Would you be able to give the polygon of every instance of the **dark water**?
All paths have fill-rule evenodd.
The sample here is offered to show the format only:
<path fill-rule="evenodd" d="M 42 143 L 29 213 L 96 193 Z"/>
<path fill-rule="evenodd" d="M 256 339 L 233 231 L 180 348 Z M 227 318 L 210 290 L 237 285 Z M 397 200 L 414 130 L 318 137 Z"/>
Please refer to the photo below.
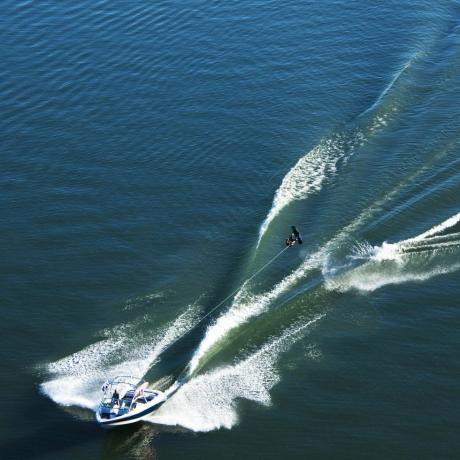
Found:
<path fill-rule="evenodd" d="M 0 99 L 1 127 L 1 380 L 3 385 L 0 457 L 62 459 L 96 458 L 303 458 L 459 458 L 460 450 L 459 356 L 460 180 L 460 6 L 452 1 L 226 2 L 20 2 L 7 0 L 0 15 L 1 59 Z M 93 412 L 103 380 L 118 374 L 145 375 L 156 388 L 167 390 L 186 366 L 186 384 L 146 423 L 107 432 L 95 425 Z M 235 299 L 196 326 L 198 320 L 281 250 L 292 223 L 301 227 L 305 244 L 288 250 L 239 291 Z"/>

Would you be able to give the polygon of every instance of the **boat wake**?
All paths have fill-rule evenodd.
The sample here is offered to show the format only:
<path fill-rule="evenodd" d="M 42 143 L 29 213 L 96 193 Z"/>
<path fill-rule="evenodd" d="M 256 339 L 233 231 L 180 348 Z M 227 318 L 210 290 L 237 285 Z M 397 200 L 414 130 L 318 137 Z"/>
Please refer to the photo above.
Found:
<path fill-rule="evenodd" d="M 41 391 L 57 403 L 64 406 L 76 406 L 94 410 L 100 401 L 102 384 L 106 381 L 108 376 L 125 375 L 143 376 L 157 361 L 162 352 L 166 349 L 196 323 L 200 312 L 200 307 L 195 304 L 190 306 L 172 322 L 157 330 L 148 337 L 140 337 L 136 332 L 136 323 L 127 324 L 105 331 L 106 338 L 58 361 L 47 364 L 45 370 L 50 379 L 41 384 Z"/>
<path fill-rule="evenodd" d="M 271 290 L 261 294 L 256 295 L 252 294 L 245 288 L 238 293 L 230 307 L 208 327 L 204 336 L 193 356 L 188 367 L 188 375 L 191 376 L 195 374 L 205 362 L 207 358 L 212 352 L 223 340 L 228 338 L 229 334 L 234 330 L 246 323 L 251 319 L 264 313 L 280 295 L 288 291 L 310 271 L 319 266 L 322 254 L 319 252 L 305 259 L 303 263 L 299 267 L 277 284 Z"/>
<path fill-rule="evenodd" d="M 359 138 L 363 141 L 362 136 L 357 135 L 356 139 L 351 139 L 344 134 L 339 133 L 331 138 L 324 140 L 304 157 L 300 158 L 290 171 L 286 175 L 283 180 L 274 197 L 272 207 L 260 228 L 258 245 L 271 223 L 285 207 L 294 201 L 306 199 L 309 196 L 321 190 L 323 183 L 328 179 L 332 178 L 336 174 L 339 161 L 344 159 L 351 155 Z"/>
<path fill-rule="evenodd" d="M 344 238 L 343 231 L 322 248 L 306 258 L 299 267 L 268 291 L 257 295 L 250 294 L 249 285 L 239 292 L 230 307 L 208 327 L 187 368 L 188 374 L 182 381 L 171 386 L 165 392 L 169 399 L 156 411 L 145 420 L 155 424 L 178 425 L 194 431 L 208 431 L 221 428 L 230 428 L 238 422 L 237 400 L 244 399 L 267 405 L 271 404 L 270 391 L 281 379 L 277 365 L 281 355 L 311 330 L 325 314 L 318 314 L 290 325 L 275 336 L 269 337 L 261 348 L 232 363 L 208 370 L 203 370 L 213 353 L 219 350 L 234 330 L 249 322 L 253 318 L 266 312 L 273 303 L 307 277 L 312 270 L 323 269 L 326 290 L 345 291 L 356 289 L 367 293 L 388 284 L 423 280 L 459 269 L 460 233 L 456 231 L 460 218 L 460 213 L 420 234 L 396 243 L 384 243 L 380 246 L 372 246 L 367 243 L 357 244 L 350 258 L 355 265 L 334 271 L 325 269 L 330 254 Z M 107 338 L 63 359 L 48 365 L 47 370 L 51 378 L 41 385 L 41 390 L 57 403 L 66 406 L 78 406 L 94 410 L 99 400 L 101 386 L 108 376 L 122 374 L 144 375 L 157 360 L 164 350 L 199 320 L 199 307 L 192 304 L 177 319 L 154 333 L 141 345 L 133 332 L 136 324 L 128 324 L 106 332 Z M 113 356 L 119 357 L 117 362 L 111 361 Z"/>
<path fill-rule="evenodd" d="M 249 282 L 237 293 L 229 307 L 209 325 L 189 362 L 184 377 L 164 391 L 170 397 L 148 420 L 154 424 L 179 425 L 195 431 L 208 431 L 220 428 L 230 428 L 238 422 L 237 400 L 242 398 L 266 405 L 271 404 L 270 391 L 281 378 L 277 365 L 280 356 L 312 329 L 324 315 L 310 316 L 294 323 L 290 322 L 278 335 L 268 337 L 256 352 L 241 351 L 242 358 L 213 369 L 206 368 L 212 357 L 224 347 L 234 334 L 257 317 L 267 314 L 277 301 L 282 303 L 291 292 L 303 292 L 305 280 L 315 271 L 324 277 L 323 293 L 329 290 L 343 292 L 353 290 L 369 292 L 389 284 L 423 280 L 459 269 L 460 234 L 456 226 L 460 221 L 460 213 L 416 236 L 402 241 L 373 246 L 365 242 L 357 245 L 342 265 L 331 262 L 348 247 L 350 238 L 359 234 L 362 228 L 375 220 L 402 191 L 407 191 L 423 172 L 425 165 L 372 205 L 365 207 L 359 215 L 320 248 L 312 248 L 298 267 L 265 292 L 254 295 Z M 127 374 L 143 377 L 157 361 L 163 352 L 197 324 L 200 320 L 200 307 L 192 304 L 175 320 L 156 330 L 141 334 L 137 323 L 126 324 L 105 332 L 106 338 L 71 355 L 46 366 L 46 381 L 41 384 L 41 391 L 62 406 L 77 406 L 94 410 L 99 402 L 100 388 L 108 376 Z M 398 98 L 392 93 L 400 90 L 401 77 L 410 66 L 410 61 L 398 72 L 373 105 L 360 116 L 354 127 L 346 129 L 323 140 L 312 150 L 298 161 L 286 175 L 274 196 L 272 206 L 260 228 L 258 245 L 272 223 L 286 207 L 321 191 L 323 186 L 337 176 L 339 170 L 373 135 L 390 121 L 399 108 Z M 131 311 L 136 306 L 136 302 L 129 302 L 124 309 Z M 168 385 L 172 382 L 166 378 L 161 385 Z"/>
<path fill-rule="evenodd" d="M 280 377 L 276 368 L 276 363 L 282 353 L 288 350 L 293 343 L 305 336 L 324 315 L 317 315 L 311 319 L 295 325 L 286 330 L 278 337 L 270 341 L 259 350 L 233 365 L 224 366 L 192 378 L 188 381 L 152 415 L 146 420 L 156 424 L 173 425 L 179 425 L 194 431 L 209 431 L 221 428 L 230 428 L 238 422 L 238 414 L 236 404 L 237 399 L 245 399 L 267 406 L 271 404 L 270 391 L 273 386 L 279 382 Z"/>
<path fill-rule="evenodd" d="M 396 96 L 392 97 L 390 93 L 393 89 L 397 92 L 395 86 L 400 81 L 402 76 L 423 53 L 417 50 L 396 73 L 389 84 L 380 94 L 374 103 L 357 117 L 356 125 L 338 132 L 329 137 L 324 139 L 315 147 L 304 156 L 300 158 L 283 179 L 274 196 L 272 206 L 259 230 L 258 245 L 274 219 L 279 215 L 281 211 L 295 201 L 304 200 L 321 190 L 323 185 L 333 179 L 338 173 L 339 165 L 347 162 L 353 154 L 390 121 L 400 109 L 401 102 Z"/>
<path fill-rule="evenodd" d="M 412 281 L 423 281 L 442 274 L 446 274 L 460 269 L 459 255 L 460 251 L 460 232 L 448 232 L 460 222 L 460 212 L 438 225 L 414 237 L 395 243 L 384 242 L 381 246 L 373 246 L 367 243 L 357 244 L 350 259 L 365 261 L 357 267 L 337 274 L 333 273 L 326 281 L 326 287 L 331 290 L 335 290 L 343 292 L 353 289 L 365 292 L 369 292 L 389 284 L 397 284 Z"/>
<path fill-rule="evenodd" d="M 262 348 L 239 361 L 187 379 L 183 384 L 174 384 L 165 392 L 169 399 L 157 411 L 145 420 L 155 424 L 172 425 L 179 425 L 191 430 L 203 432 L 221 428 L 230 428 L 238 422 L 236 400 L 245 399 L 264 405 L 271 405 L 269 390 L 280 380 L 276 367 L 276 363 L 282 353 L 288 350 L 291 345 L 307 334 L 324 315 L 320 314 L 304 321 L 300 321 L 284 331 L 277 337 L 272 337 Z M 134 325 L 128 325 L 115 328 L 107 333 L 110 337 L 47 366 L 47 371 L 54 377 L 40 385 L 42 392 L 59 404 L 65 406 L 75 406 L 95 410 L 99 402 L 101 386 L 109 375 L 125 374 L 142 375 L 155 363 L 162 351 L 196 321 L 198 310 L 192 305 L 175 321 L 155 333 L 149 345 L 144 345 L 138 352 L 139 356 L 117 363 L 110 363 L 110 357 L 116 355 L 125 357 L 133 352 L 131 335 Z"/>

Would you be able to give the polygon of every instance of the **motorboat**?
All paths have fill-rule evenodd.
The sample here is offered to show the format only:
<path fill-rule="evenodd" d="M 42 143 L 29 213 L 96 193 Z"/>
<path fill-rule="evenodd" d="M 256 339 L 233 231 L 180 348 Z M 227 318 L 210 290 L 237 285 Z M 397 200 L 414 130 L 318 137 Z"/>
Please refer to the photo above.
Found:
<path fill-rule="evenodd" d="M 102 388 L 103 395 L 96 413 L 96 420 L 102 426 L 107 427 L 111 427 L 133 423 L 140 421 L 160 407 L 166 401 L 167 397 L 162 391 L 148 389 L 148 382 L 138 378 L 130 376 L 118 376 L 105 382 Z"/>

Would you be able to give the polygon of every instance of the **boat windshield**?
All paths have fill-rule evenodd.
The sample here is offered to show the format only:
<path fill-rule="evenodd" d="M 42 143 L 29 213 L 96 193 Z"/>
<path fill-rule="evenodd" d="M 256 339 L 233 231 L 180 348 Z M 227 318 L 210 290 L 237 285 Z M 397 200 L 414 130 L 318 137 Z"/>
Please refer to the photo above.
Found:
<path fill-rule="evenodd" d="M 129 376 L 120 376 L 106 381 L 102 387 L 103 395 L 101 403 L 104 405 L 113 405 L 113 403 L 124 398 L 133 398 L 136 389 L 145 384 L 143 380 L 135 377 Z"/>

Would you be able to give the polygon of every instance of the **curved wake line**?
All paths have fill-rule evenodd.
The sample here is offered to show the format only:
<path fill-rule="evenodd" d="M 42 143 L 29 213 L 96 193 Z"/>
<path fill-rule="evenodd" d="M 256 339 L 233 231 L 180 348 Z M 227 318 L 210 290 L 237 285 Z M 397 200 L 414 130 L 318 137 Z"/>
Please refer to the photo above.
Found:
<path fill-rule="evenodd" d="M 365 263 L 349 271 L 326 280 L 326 288 L 343 292 L 352 289 L 356 289 L 360 291 L 369 292 L 389 284 L 398 284 L 410 281 L 424 281 L 436 276 L 453 272 L 459 270 L 458 254 L 460 247 L 460 233 L 441 235 L 444 231 L 456 225 L 460 220 L 460 212 L 419 235 L 396 243 L 389 243 L 385 242 L 380 246 L 372 246 L 368 244 L 359 244 L 356 249 L 356 259 L 368 259 Z"/>
<path fill-rule="evenodd" d="M 296 283 L 296 282 L 304 277 L 306 272 L 319 266 L 322 254 L 323 253 L 319 252 L 314 254 L 304 261 L 300 267 L 294 271 L 280 282 L 271 290 L 262 294 L 256 295 L 251 295 L 244 289 L 237 294 L 232 304 L 228 310 L 218 317 L 216 321 L 208 327 L 203 338 L 191 359 L 188 369 L 188 373 L 190 376 L 198 370 L 202 363 L 203 358 L 220 342 L 232 331 L 245 323 L 250 319 L 263 313 L 267 310 L 272 302 Z"/>
<path fill-rule="evenodd" d="M 333 281 L 326 283 L 328 289 L 344 292 L 353 289 L 364 292 L 371 292 L 384 286 L 391 284 L 400 284 L 410 282 L 417 282 L 426 281 L 434 277 L 451 273 L 460 269 L 460 263 L 447 266 L 438 266 L 422 272 L 403 270 L 399 270 L 397 266 L 385 268 L 385 271 L 380 268 L 366 273 L 362 271 L 358 271 L 357 276 L 345 278 L 339 281 Z"/>
<path fill-rule="evenodd" d="M 435 226 L 427 231 L 413 238 L 408 239 L 401 242 L 401 244 L 405 244 L 418 241 L 437 235 L 441 233 L 449 228 L 454 226 L 460 222 L 460 212 L 445 220 L 445 221 L 440 224 Z"/>
<path fill-rule="evenodd" d="M 321 314 L 304 323 L 299 323 L 286 330 L 278 337 L 265 344 L 261 349 L 241 361 L 234 364 L 221 367 L 191 379 L 181 386 L 173 396 L 169 399 L 147 420 L 152 423 L 168 425 L 179 425 L 197 432 L 204 432 L 222 428 L 229 429 L 238 422 L 238 417 L 236 401 L 242 399 L 250 400 L 266 406 L 271 405 L 270 390 L 281 380 L 275 365 L 281 353 L 285 352 L 325 315 Z"/>
<path fill-rule="evenodd" d="M 384 242 L 381 247 L 376 247 L 372 249 L 373 254 L 372 257 L 375 260 L 394 260 L 404 253 L 410 252 L 412 248 L 420 248 L 420 243 L 424 243 L 427 245 L 431 245 L 434 249 L 438 249 L 444 246 L 455 246 L 455 243 L 451 242 L 447 244 L 445 242 L 439 241 L 440 236 L 439 234 L 456 225 L 460 222 L 460 212 L 459 212 L 441 223 L 422 233 L 414 237 L 403 240 L 397 243 L 390 243 Z"/>
<path fill-rule="evenodd" d="M 207 329 L 204 337 L 193 356 L 189 368 L 189 374 L 193 374 L 198 369 L 206 355 L 233 330 L 239 327 L 252 318 L 265 312 L 273 301 L 289 289 L 297 282 L 302 279 L 309 270 L 322 268 L 326 279 L 326 287 L 330 289 L 336 289 L 337 281 L 332 282 L 327 276 L 326 266 L 329 254 L 346 241 L 350 233 L 356 231 L 363 222 L 375 215 L 387 199 L 398 193 L 399 188 L 397 188 L 383 199 L 378 201 L 370 208 L 348 225 L 321 248 L 304 261 L 302 265 L 279 283 L 270 291 L 259 295 L 251 296 L 245 291 L 239 292 L 228 311 L 224 313 Z M 375 259 L 395 258 L 397 253 L 401 252 L 400 248 L 405 244 L 436 235 L 455 225 L 460 221 L 460 212 L 435 227 L 413 238 L 400 242 L 398 246 L 384 242 L 380 248 L 374 248 L 363 245 L 362 254 L 356 258 L 367 259 L 371 256 Z M 373 282 L 369 284 L 371 290 L 375 289 L 376 283 Z M 448 247 L 454 247 L 456 243 L 449 243 Z M 418 274 L 418 279 L 425 275 Z M 416 175 L 410 179 L 415 181 Z M 437 248 L 441 248 L 439 242 Z"/>
<path fill-rule="evenodd" d="M 399 109 L 398 101 L 392 100 L 385 111 L 379 114 L 376 110 L 404 73 L 423 52 L 419 50 L 410 56 L 406 63 L 397 71 L 391 81 L 383 90 L 373 104 L 357 117 L 361 118 L 371 112 L 376 112 L 374 117 L 361 129 L 357 126 L 353 129 L 338 132 L 330 138 L 322 140 L 318 145 L 301 158 L 297 162 L 284 177 L 281 184 L 275 193 L 271 208 L 259 229 L 257 248 L 271 223 L 285 207 L 294 201 L 305 199 L 321 190 L 323 183 L 331 179 L 336 175 L 338 164 L 341 160 L 345 162 L 354 154 L 355 149 L 363 145 L 370 136 L 387 124 L 387 119 Z"/>
<path fill-rule="evenodd" d="M 282 210 L 295 201 L 303 200 L 320 191 L 324 183 L 331 180 L 337 175 L 339 163 L 346 163 L 359 147 L 367 141 L 368 137 L 387 124 L 387 118 L 395 109 L 391 107 L 387 114 L 380 116 L 376 115 L 364 130 L 357 127 L 341 133 L 335 133 L 331 138 L 322 140 L 318 145 L 301 158 L 297 162 L 284 177 L 281 184 L 275 193 L 271 208 L 260 227 L 257 248 L 269 226 Z M 369 134 L 365 136 L 364 131 Z"/>
<path fill-rule="evenodd" d="M 360 114 L 359 117 L 363 116 L 370 112 L 379 106 L 382 101 L 387 94 L 394 86 L 403 73 L 410 67 L 415 59 L 419 56 L 419 52 L 413 54 L 409 60 L 395 73 L 393 77 L 389 83 L 378 96 L 374 103 Z"/>
<path fill-rule="evenodd" d="M 321 190 L 321 186 L 326 179 L 336 173 L 338 161 L 345 156 L 344 148 L 345 142 L 342 136 L 337 135 L 335 139 L 327 139 L 323 141 L 306 155 L 299 159 L 283 179 L 281 185 L 275 193 L 272 206 L 267 216 L 261 226 L 259 232 L 258 246 L 269 225 L 282 210 L 293 201 L 307 198 L 308 196 Z"/>

